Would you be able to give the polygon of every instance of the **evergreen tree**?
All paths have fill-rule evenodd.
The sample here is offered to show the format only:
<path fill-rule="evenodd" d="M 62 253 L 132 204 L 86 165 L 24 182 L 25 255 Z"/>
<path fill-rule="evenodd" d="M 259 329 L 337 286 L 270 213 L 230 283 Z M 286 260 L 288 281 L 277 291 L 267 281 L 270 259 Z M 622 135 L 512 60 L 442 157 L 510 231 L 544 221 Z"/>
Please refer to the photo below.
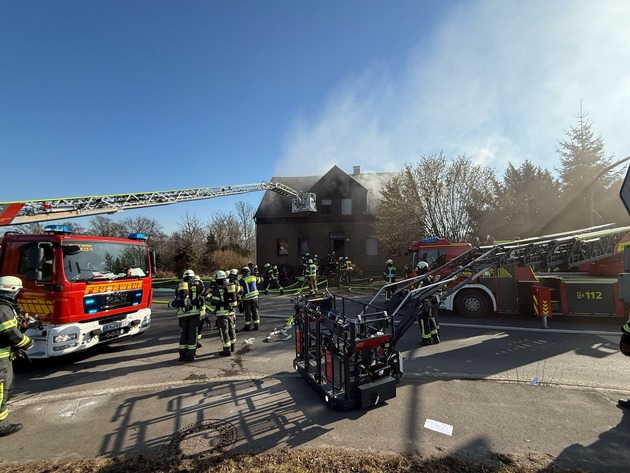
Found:
<path fill-rule="evenodd" d="M 595 139 L 592 125 L 588 119 L 588 113 L 581 110 L 576 116 L 578 121 L 577 126 L 571 128 L 566 133 L 567 139 L 559 141 L 556 151 L 560 158 L 561 166 L 558 170 L 562 193 L 563 213 L 559 216 L 562 226 L 566 229 L 585 227 L 600 223 L 608 223 L 600 221 L 597 198 L 601 199 L 618 179 L 618 174 L 609 169 L 613 158 L 605 155 L 603 139 L 599 136 Z"/>
<path fill-rule="evenodd" d="M 527 160 L 518 169 L 509 163 L 501 182 L 495 183 L 495 200 L 493 204 L 493 211 L 487 215 L 482 228 L 484 234 L 488 234 L 499 240 L 510 240 L 517 237 L 522 238 L 539 235 L 541 230 L 541 224 L 549 219 L 554 213 L 560 193 L 560 185 L 547 170 L 536 166 L 531 161 Z"/>

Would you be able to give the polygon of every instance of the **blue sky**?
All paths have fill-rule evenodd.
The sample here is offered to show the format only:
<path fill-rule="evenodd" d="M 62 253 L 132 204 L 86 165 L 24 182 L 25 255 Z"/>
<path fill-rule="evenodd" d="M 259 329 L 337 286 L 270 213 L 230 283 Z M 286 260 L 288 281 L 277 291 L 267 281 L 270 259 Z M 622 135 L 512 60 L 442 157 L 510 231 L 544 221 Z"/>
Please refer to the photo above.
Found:
<path fill-rule="evenodd" d="M 356 164 L 365 172 L 397 171 L 420 156 L 444 152 L 452 158 L 461 153 L 502 173 L 507 162 L 518 165 L 527 159 L 552 171 L 558 164 L 555 146 L 575 120 L 581 102 L 609 154 L 619 159 L 630 154 L 630 75 L 627 70 L 630 59 L 630 1 L 536 0 L 406 1 L 386 2 L 370 0 L 262 1 L 38 1 L 0 3 L 0 161 L 4 167 L 0 201 L 136 192 L 255 183 L 275 176 L 319 175 L 335 164 L 349 173 Z M 213 212 L 229 212 L 240 199 L 257 206 L 263 193 L 252 194 L 125 212 L 121 217 L 144 215 L 158 219 L 169 233 L 187 212 L 205 221 Z"/>

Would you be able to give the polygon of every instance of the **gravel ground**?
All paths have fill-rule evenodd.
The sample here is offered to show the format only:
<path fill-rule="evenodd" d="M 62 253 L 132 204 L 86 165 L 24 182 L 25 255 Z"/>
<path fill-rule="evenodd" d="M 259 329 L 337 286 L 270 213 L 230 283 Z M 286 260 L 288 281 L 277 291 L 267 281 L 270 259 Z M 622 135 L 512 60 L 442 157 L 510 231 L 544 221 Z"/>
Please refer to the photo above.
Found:
<path fill-rule="evenodd" d="M 578 470 L 557 470 L 551 465 L 552 459 L 538 459 L 528 458 L 525 465 L 509 455 L 495 454 L 495 464 L 487 465 L 477 464 L 453 457 L 433 458 L 421 458 L 416 456 L 330 449 L 313 450 L 299 449 L 283 450 L 264 453 L 233 455 L 229 454 L 219 455 L 209 458 L 185 458 L 160 455 L 149 457 L 129 457 L 85 459 L 66 462 L 34 462 L 10 465 L 0 467 L 1 473 L 105 473 L 132 472 L 136 473 L 195 472 L 230 473 L 234 472 L 267 473 L 343 473 L 347 472 L 384 473 L 428 472 L 433 473 L 530 473 L 534 472 L 553 473 L 557 472 L 578 473 Z"/>

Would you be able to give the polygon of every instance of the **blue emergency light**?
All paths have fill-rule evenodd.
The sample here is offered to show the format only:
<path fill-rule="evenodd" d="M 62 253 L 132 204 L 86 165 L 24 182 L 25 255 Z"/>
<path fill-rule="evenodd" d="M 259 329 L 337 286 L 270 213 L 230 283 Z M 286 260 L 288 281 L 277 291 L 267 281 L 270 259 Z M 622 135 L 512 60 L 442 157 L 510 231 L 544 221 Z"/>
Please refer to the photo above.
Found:
<path fill-rule="evenodd" d="M 438 237 L 434 236 L 426 238 L 421 241 L 423 243 L 429 244 L 432 243 L 436 243 L 439 239 Z"/>
<path fill-rule="evenodd" d="M 49 225 L 44 228 L 44 232 L 46 233 L 53 234 L 64 234 L 68 235 L 74 232 L 73 231 L 69 226 L 65 225 Z"/>
<path fill-rule="evenodd" d="M 128 234 L 128 239 L 137 240 L 147 240 L 148 238 L 146 234 L 144 233 L 132 233 Z"/>

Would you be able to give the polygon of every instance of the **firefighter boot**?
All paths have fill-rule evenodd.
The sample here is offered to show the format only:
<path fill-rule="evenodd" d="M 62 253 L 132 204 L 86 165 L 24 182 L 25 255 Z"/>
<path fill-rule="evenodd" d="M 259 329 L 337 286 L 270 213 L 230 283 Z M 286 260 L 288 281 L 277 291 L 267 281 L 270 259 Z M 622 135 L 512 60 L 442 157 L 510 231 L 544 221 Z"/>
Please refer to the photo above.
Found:
<path fill-rule="evenodd" d="M 230 347 L 224 347 L 222 351 L 218 353 L 220 354 L 219 355 L 226 357 L 231 356 L 231 354 Z"/>
<path fill-rule="evenodd" d="M 230 352 L 234 352 L 235 350 L 235 345 L 233 342 L 232 345 L 230 347 Z"/>
<path fill-rule="evenodd" d="M 259 324 L 260 323 L 256 322 L 254 324 L 254 330 L 259 330 Z"/>
<path fill-rule="evenodd" d="M 244 331 L 250 331 L 250 325 L 245 325 L 243 328 Z"/>
<path fill-rule="evenodd" d="M 4 429 L 0 431 L 0 437 L 2 437 L 10 435 L 17 432 L 22 429 L 23 425 L 20 423 L 17 423 L 13 424 L 9 424 L 9 426 Z"/>
<path fill-rule="evenodd" d="M 432 344 L 439 344 L 440 342 L 439 336 L 437 334 L 433 334 L 431 338 Z"/>
<path fill-rule="evenodd" d="M 187 349 L 180 349 L 179 352 L 179 357 L 178 361 L 185 361 L 187 358 Z"/>

